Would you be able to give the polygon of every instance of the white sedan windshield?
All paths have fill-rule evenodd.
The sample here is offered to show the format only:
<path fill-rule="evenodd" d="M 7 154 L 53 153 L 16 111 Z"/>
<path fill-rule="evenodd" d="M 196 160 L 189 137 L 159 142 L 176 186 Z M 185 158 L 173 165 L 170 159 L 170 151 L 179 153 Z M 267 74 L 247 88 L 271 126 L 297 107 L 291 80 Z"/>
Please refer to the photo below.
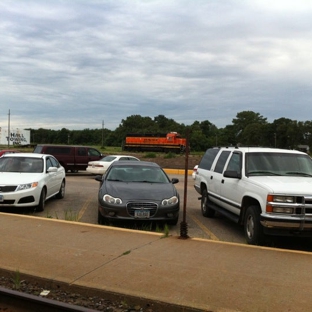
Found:
<path fill-rule="evenodd" d="M 0 160 L 0 171 L 3 172 L 16 172 L 35 173 L 39 173 L 43 171 L 43 161 L 42 159 L 27 157 L 1 157 Z"/>

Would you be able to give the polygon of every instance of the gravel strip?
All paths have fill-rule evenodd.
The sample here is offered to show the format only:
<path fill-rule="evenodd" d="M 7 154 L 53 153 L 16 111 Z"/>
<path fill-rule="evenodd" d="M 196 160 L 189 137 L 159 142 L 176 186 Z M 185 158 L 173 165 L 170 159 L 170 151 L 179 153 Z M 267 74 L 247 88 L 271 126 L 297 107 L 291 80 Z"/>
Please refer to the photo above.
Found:
<path fill-rule="evenodd" d="M 107 299 L 102 297 L 94 296 L 91 293 L 85 294 L 82 292 L 71 292 L 67 289 L 63 289 L 61 286 L 56 288 L 50 289 L 45 288 L 44 283 L 37 282 L 32 280 L 31 281 L 23 280 L 16 279 L 16 275 L 12 274 L 12 277 L 4 276 L 0 276 L 0 286 L 8 289 L 20 291 L 25 293 L 50 299 L 87 308 L 92 309 L 97 311 L 116 312 L 156 312 L 148 303 L 146 307 L 142 307 L 139 305 L 135 305 L 131 306 L 125 301 L 119 300 L 115 300 Z M 2 309 L 0 303 L 0 312 Z"/>

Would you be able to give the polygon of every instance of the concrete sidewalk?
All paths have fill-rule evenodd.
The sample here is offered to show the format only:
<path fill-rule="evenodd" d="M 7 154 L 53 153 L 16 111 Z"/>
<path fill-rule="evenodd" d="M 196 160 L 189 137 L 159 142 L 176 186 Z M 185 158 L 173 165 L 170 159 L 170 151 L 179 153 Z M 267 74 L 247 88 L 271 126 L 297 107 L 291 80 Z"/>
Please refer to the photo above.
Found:
<path fill-rule="evenodd" d="M 64 283 L 68 285 L 86 287 L 109 293 L 122 294 L 126 296 L 137 297 L 147 301 L 155 301 L 207 311 L 312 311 L 312 258 L 310 253 L 278 250 L 197 239 L 181 239 L 177 237 L 164 238 L 163 234 L 128 230 L 52 219 L 0 213 L 0 269 L 29 275 Z M 168 308 L 169 312 L 175 309 Z"/>

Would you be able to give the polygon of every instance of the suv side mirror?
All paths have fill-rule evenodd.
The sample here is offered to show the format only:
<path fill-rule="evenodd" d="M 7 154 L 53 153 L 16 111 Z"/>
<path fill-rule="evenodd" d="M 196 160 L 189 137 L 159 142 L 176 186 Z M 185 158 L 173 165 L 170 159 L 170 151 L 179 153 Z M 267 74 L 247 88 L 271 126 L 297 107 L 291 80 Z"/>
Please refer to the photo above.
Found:
<path fill-rule="evenodd" d="M 230 170 L 226 170 L 223 175 L 224 177 L 231 178 L 241 179 L 241 173 L 237 171 Z"/>

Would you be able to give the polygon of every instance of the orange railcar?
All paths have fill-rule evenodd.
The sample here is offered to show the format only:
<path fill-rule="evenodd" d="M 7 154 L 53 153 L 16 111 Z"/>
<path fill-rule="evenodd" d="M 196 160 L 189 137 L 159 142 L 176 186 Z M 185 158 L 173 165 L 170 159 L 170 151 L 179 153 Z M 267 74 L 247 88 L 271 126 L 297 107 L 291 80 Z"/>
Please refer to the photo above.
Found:
<path fill-rule="evenodd" d="M 151 151 L 166 152 L 170 152 L 181 153 L 185 151 L 186 145 L 186 139 L 181 137 L 177 132 L 169 132 L 171 133 L 163 134 L 128 134 L 123 145 L 123 150 L 128 151 Z"/>

